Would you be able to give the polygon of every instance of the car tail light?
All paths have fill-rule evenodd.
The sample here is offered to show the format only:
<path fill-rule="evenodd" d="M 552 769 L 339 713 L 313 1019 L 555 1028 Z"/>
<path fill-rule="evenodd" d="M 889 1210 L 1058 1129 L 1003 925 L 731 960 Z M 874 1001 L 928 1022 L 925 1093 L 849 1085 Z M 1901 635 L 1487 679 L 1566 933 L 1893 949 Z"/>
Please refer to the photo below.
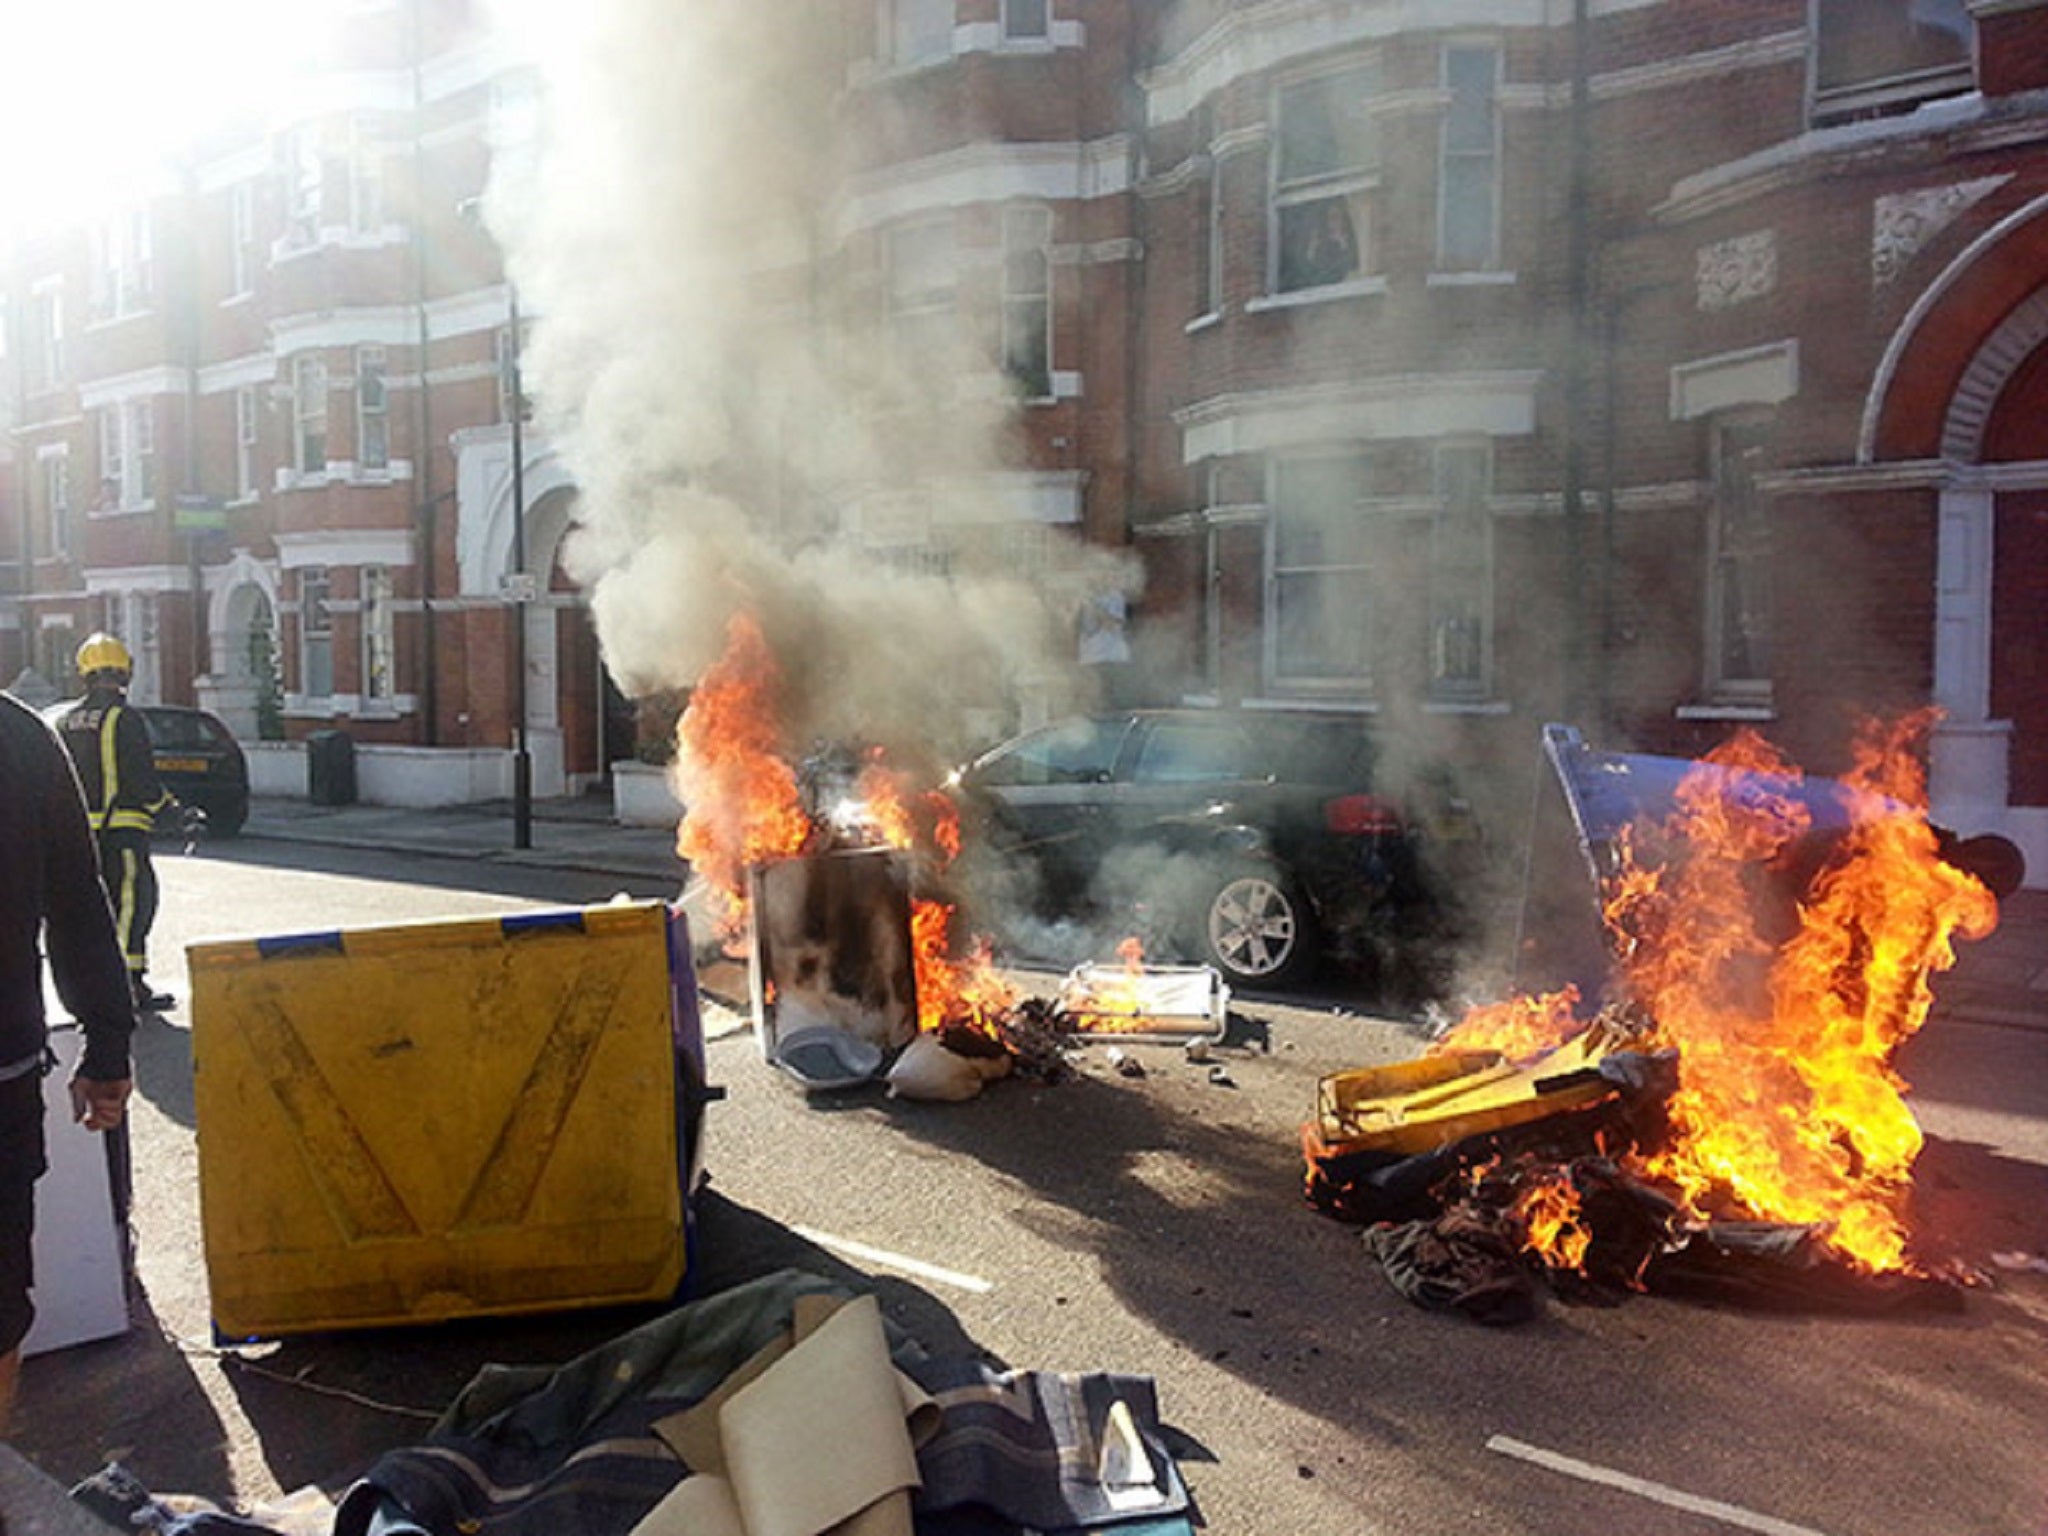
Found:
<path fill-rule="evenodd" d="M 1327 801 L 1324 806 L 1325 823 L 1328 831 L 1341 835 L 1365 835 L 1399 833 L 1402 827 L 1398 812 L 1387 802 L 1371 795 L 1354 794 Z"/>

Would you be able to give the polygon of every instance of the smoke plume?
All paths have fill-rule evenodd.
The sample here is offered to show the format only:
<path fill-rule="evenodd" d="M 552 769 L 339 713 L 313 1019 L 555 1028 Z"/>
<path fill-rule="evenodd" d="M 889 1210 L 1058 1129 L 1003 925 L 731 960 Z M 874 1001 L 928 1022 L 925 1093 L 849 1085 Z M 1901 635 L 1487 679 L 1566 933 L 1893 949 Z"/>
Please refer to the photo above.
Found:
<path fill-rule="evenodd" d="M 1005 573 L 995 539 L 907 562 L 882 556 L 889 527 L 917 548 L 925 530 L 991 525 L 987 473 L 1005 465 L 1010 412 L 973 320 L 921 332 L 914 350 L 889 333 L 879 284 L 844 280 L 872 268 L 874 231 L 847 227 L 847 179 L 859 155 L 833 102 L 848 53 L 833 13 L 799 0 L 592 0 L 543 43 L 548 122 L 533 170 L 494 181 L 488 208 L 534 325 L 525 360 L 541 438 L 560 452 L 580 491 L 565 563 L 590 594 L 608 667 L 630 693 L 686 686 L 718 655 L 731 613 L 745 607 L 760 621 L 790 683 L 784 722 L 793 752 L 821 738 L 871 741 L 910 753 L 955 751 L 964 718 L 984 732 L 1014 724 L 1019 698 L 1057 709 L 1075 697 L 1073 614 L 1084 593 L 1129 582 L 1124 561 L 1075 549 L 1061 556 L 1055 582 Z"/>

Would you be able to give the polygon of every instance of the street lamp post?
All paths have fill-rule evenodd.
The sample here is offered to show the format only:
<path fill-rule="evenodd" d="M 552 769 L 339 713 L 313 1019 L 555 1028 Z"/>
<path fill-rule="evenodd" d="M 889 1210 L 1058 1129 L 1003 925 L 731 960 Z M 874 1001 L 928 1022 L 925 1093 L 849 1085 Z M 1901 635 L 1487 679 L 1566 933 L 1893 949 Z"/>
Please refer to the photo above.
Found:
<path fill-rule="evenodd" d="M 517 287 L 507 275 L 509 326 L 507 361 L 509 372 L 510 445 L 512 460 L 512 606 L 514 637 L 513 696 L 514 745 L 513 786 L 515 848 L 524 850 L 532 847 L 532 775 L 528 733 L 526 604 L 534 597 L 527 584 L 525 537 L 523 455 L 524 398 L 520 364 L 521 320 Z"/>
<path fill-rule="evenodd" d="M 526 570 L 523 441 L 524 394 L 521 373 L 521 315 L 517 288 L 508 270 L 504 276 L 507 294 L 509 333 L 506 351 L 501 365 L 510 376 L 503 381 L 510 417 L 512 520 L 513 535 L 511 569 L 504 580 L 513 623 L 513 664 L 511 692 L 514 751 L 513 764 L 514 847 L 523 851 L 532 847 L 532 776 L 528 737 L 526 605 L 537 596 Z M 458 213 L 480 231 L 484 230 L 482 198 L 470 197 L 458 204 Z"/>

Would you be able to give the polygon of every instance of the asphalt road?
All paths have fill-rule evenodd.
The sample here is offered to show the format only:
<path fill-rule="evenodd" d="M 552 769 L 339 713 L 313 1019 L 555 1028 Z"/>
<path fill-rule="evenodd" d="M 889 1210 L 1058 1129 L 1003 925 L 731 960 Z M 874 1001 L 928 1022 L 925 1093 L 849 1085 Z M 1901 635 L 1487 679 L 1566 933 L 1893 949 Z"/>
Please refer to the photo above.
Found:
<path fill-rule="evenodd" d="M 692 1282 L 706 1292 L 790 1264 L 876 1289 L 890 1315 L 936 1348 L 979 1348 L 1016 1367 L 1150 1373 L 1203 1519 L 1214 1532 L 1684 1535 L 1720 1531 L 1968 1536 L 2048 1531 L 2040 1405 L 2048 1400 L 2048 1275 L 2009 1272 L 1946 1309 L 1875 1318 L 1731 1308 L 1642 1295 L 1610 1309 L 1551 1303 L 1537 1322 L 1498 1331 L 1410 1306 L 1368 1262 L 1356 1234 L 1302 1204 L 1296 1134 L 1324 1072 L 1413 1054 L 1419 1029 L 1338 1006 L 1239 999 L 1221 1061 L 1229 1087 L 1167 1047 L 1131 1046 L 1146 1075 L 1119 1076 L 1093 1048 L 1066 1084 L 1000 1083 L 967 1105 L 904 1104 L 870 1091 L 812 1100 L 765 1066 L 745 1021 L 713 1009 L 709 1076 L 728 1093 L 709 1113 Z M 67 1482 L 117 1457 L 153 1488 L 248 1503 L 312 1483 L 336 1492 L 383 1448 L 407 1442 L 485 1361 L 562 1361 L 648 1315 L 634 1310 L 294 1340 L 229 1357 L 212 1348 L 199 1231 L 188 1037 L 182 1008 L 137 1038 L 138 1326 L 127 1337 L 27 1362 L 15 1445 Z M 158 978 L 183 997 L 186 941 L 603 900 L 619 880 L 248 841 L 165 861 Z M 1929 1026 L 1906 1064 L 1931 1141 L 1920 1168 L 1921 1220 L 1949 1249 L 1991 1271 L 1994 1253 L 2048 1253 L 2048 1034 L 1950 1019 Z"/>

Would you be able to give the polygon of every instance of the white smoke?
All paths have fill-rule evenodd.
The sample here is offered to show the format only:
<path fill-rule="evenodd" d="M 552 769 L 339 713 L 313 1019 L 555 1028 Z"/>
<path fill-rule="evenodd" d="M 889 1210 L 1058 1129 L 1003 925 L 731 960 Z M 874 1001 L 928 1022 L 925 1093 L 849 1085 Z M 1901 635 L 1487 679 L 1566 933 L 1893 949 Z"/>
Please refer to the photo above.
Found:
<path fill-rule="evenodd" d="M 1004 714 L 1027 688 L 1055 708 L 1079 696 L 1071 622 L 1085 593 L 1130 585 L 1130 563 L 1074 544 L 1057 583 L 1018 579 L 967 552 L 944 574 L 899 574 L 870 550 L 858 522 L 915 508 L 911 526 L 987 523 L 989 508 L 960 506 L 1004 459 L 1005 399 L 985 360 L 961 382 L 978 322 L 942 340 L 950 355 L 886 359 L 879 286 L 844 291 L 850 244 L 833 230 L 852 149 L 833 103 L 846 66 L 838 25 L 796 0 L 593 0 L 551 20 L 541 49 L 549 102 L 544 150 L 531 176 L 494 183 L 488 207 L 534 327 L 524 360 L 540 433 L 559 449 L 580 490 L 567 565 L 590 592 L 608 667 L 631 692 L 689 685 L 721 651 L 728 616 L 743 605 L 760 621 L 792 687 L 784 724 L 795 750 L 822 736 L 949 751 L 964 709 Z"/>

